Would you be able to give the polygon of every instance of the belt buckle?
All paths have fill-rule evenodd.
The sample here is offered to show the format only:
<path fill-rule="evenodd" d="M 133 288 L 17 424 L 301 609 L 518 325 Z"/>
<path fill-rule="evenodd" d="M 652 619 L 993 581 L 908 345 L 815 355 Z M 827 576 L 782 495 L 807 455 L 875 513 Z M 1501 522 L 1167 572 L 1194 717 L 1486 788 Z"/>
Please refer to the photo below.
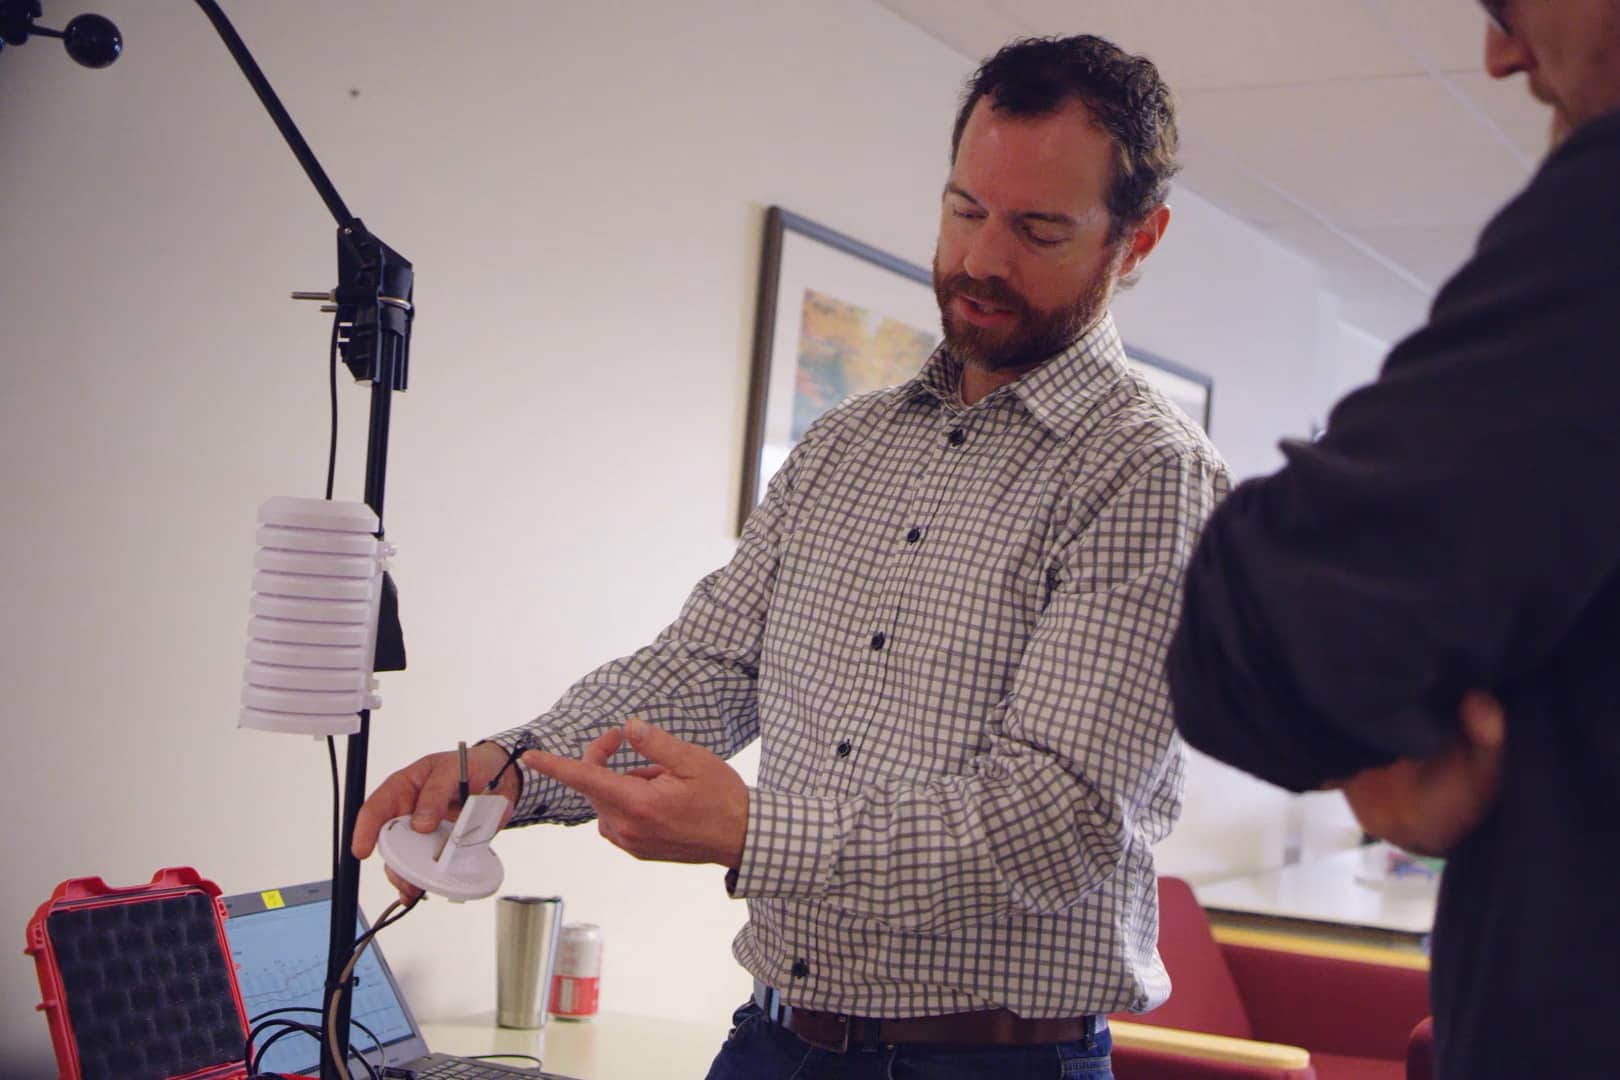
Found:
<path fill-rule="evenodd" d="M 850 1043 L 850 1031 L 852 1024 L 851 1018 L 843 1015 L 836 1015 L 831 1018 L 839 1024 L 840 1036 L 837 1041 L 824 1041 L 820 1039 L 808 1037 L 802 1033 L 797 1033 L 802 1040 L 813 1046 L 834 1053 L 842 1055 L 848 1052 Z"/>
<path fill-rule="evenodd" d="M 847 1053 L 850 1045 L 850 1032 L 853 1022 L 849 1016 L 809 1010 L 797 1010 L 782 1001 L 780 995 L 775 989 L 756 983 L 756 1002 L 768 1020 L 787 1029 L 804 1042 L 819 1049 L 840 1054 Z M 813 1037 L 803 1029 L 817 1021 L 837 1023 L 841 1030 L 838 1040 L 824 1040 Z M 800 1013 L 801 1023 L 794 1023 L 794 1015 L 796 1011 Z"/>

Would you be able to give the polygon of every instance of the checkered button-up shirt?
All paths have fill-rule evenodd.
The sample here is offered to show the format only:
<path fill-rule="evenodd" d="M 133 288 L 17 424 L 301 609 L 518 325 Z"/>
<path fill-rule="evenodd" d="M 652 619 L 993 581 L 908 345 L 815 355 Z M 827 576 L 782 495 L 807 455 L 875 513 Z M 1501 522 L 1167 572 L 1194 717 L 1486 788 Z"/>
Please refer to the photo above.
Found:
<path fill-rule="evenodd" d="M 961 367 L 942 348 L 910 382 L 852 400 L 817 421 L 771 482 L 730 563 L 699 583 L 676 620 L 647 648 L 589 674 L 537 721 L 494 738 L 510 748 L 521 739 L 565 755 L 632 713 L 727 756 L 758 735 L 764 751 L 733 894 L 748 899 L 749 919 L 733 946 L 740 963 L 792 1005 L 864 1016 L 905 1017 L 1000 1007 L 1034 1018 L 1150 1008 L 1168 996 L 1169 983 L 1155 950 L 1157 916 L 1151 848 L 1179 814 L 1183 766 L 1161 669 L 1178 613 L 1180 579 L 1202 522 L 1226 488 L 1226 469 L 1201 432 L 1128 368 L 1111 318 L 1104 318 L 1063 354 L 968 407 L 957 396 Z M 588 820 L 588 803 L 527 769 L 515 822 Z M 638 763 L 624 750 L 615 766 Z"/>

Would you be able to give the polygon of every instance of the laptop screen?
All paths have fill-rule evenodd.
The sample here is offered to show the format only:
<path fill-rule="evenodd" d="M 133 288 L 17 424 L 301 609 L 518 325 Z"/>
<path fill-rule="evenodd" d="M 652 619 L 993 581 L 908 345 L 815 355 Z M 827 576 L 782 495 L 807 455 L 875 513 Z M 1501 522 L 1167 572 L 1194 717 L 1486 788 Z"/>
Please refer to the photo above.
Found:
<path fill-rule="evenodd" d="M 300 1009 L 274 1016 L 320 1027 L 331 917 L 331 884 L 325 881 L 226 897 L 226 932 L 250 1026 L 255 1027 L 275 1009 Z M 356 966 L 352 992 L 350 1044 L 375 1065 L 407 1062 L 427 1053 L 425 1044 L 381 954 L 379 934 Z M 290 1031 L 271 1045 L 260 1064 L 263 1072 L 318 1074 L 320 1049 L 313 1036 Z M 255 1044 L 259 1049 L 282 1028 L 270 1028 L 260 1035 Z M 368 928 L 363 915 L 358 918 L 357 936 Z"/>

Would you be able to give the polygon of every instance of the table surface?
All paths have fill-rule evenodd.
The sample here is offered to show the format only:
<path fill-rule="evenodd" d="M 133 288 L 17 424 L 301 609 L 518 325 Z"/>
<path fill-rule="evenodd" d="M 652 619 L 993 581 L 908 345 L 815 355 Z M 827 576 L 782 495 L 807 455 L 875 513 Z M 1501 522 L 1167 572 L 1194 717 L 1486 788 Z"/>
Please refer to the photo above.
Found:
<path fill-rule="evenodd" d="M 420 1024 L 430 1051 L 468 1056 L 506 1052 L 531 1054 L 541 1058 L 546 1071 L 586 1080 L 620 1080 L 632 1077 L 703 1078 L 729 1031 L 729 1017 L 718 1017 L 712 1022 L 697 1022 L 603 1011 L 589 1020 L 571 1021 L 552 1019 L 539 1031 L 496 1028 L 493 1011 L 457 1019 Z"/>
<path fill-rule="evenodd" d="M 1365 861 L 1382 855 L 1356 848 L 1278 869 L 1225 879 L 1194 887 L 1196 897 L 1205 909 L 1278 919 L 1366 928 L 1422 937 L 1432 930 L 1439 882 L 1430 876 L 1413 875 L 1384 879 L 1363 869 Z"/>
<path fill-rule="evenodd" d="M 507 1052 L 531 1054 L 541 1058 L 547 1071 L 585 1080 L 616 1080 L 627 1077 L 702 1077 L 729 1031 L 729 1016 L 710 1021 L 692 1021 L 610 1012 L 582 1021 L 550 1020 L 542 1030 L 498 1029 L 492 1011 L 455 1019 L 425 1022 L 421 1025 L 430 1050 L 466 1056 Z M 1353 849 L 1318 859 L 1270 871 L 1234 877 L 1195 887 L 1196 898 L 1216 916 L 1222 912 L 1280 922 L 1366 928 L 1413 939 L 1426 937 L 1433 925 L 1437 885 L 1432 879 L 1413 877 L 1366 881 L 1363 849 Z"/>

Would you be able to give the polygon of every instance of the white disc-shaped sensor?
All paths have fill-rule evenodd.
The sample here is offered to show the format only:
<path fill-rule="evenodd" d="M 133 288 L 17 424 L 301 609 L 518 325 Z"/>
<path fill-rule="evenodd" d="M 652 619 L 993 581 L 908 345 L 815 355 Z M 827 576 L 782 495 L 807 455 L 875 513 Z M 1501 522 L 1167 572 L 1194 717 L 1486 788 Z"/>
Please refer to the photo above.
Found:
<path fill-rule="evenodd" d="M 508 802 L 502 795 L 471 795 L 455 823 L 442 822 L 433 833 L 418 833 L 412 828 L 410 815 L 397 817 L 384 824 L 376 845 L 385 863 L 396 875 L 423 890 L 457 901 L 476 900 L 495 894 L 504 879 L 503 866 L 488 844 L 498 830 Z"/>

